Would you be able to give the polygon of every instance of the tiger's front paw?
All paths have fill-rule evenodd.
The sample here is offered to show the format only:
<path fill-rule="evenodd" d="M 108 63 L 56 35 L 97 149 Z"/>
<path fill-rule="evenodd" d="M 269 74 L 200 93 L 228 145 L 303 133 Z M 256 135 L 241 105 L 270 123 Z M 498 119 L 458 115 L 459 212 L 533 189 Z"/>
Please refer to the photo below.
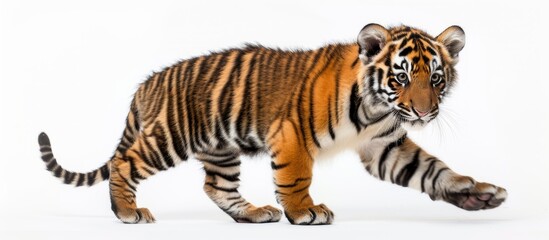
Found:
<path fill-rule="evenodd" d="M 291 224 L 304 225 L 318 225 L 331 224 L 334 218 L 333 212 L 327 207 L 323 204 L 319 204 L 321 205 L 317 205 L 307 208 L 298 209 L 292 210 L 286 210 L 285 214 L 287 218 Z"/>
<path fill-rule="evenodd" d="M 503 188 L 487 183 L 480 183 L 476 182 L 470 178 L 467 178 L 468 184 L 459 189 L 449 189 L 442 194 L 442 199 L 447 202 L 466 210 L 470 210 L 491 209 L 500 206 L 502 202 L 504 202 L 507 197 L 507 191 Z"/>

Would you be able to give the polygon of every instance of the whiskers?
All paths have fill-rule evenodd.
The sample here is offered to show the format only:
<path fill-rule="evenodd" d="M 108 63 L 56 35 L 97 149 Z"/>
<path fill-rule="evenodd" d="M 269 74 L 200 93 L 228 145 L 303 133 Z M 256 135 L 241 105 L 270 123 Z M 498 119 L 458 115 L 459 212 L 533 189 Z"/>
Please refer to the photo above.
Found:
<path fill-rule="evenodd" d="M 456 113 L 446 107 L 440 107 L 438 115 L 434 120 L 434 126 L 437 126 L 431 128 L 431 135 L 435 134 L 438 135 L 438 142 L 441 143 L 446 140 L 450 139 L 452 141 L 456 140 L 456 134 L 458 130 L 458 121 L 455 119 L 458 118 Z"/>

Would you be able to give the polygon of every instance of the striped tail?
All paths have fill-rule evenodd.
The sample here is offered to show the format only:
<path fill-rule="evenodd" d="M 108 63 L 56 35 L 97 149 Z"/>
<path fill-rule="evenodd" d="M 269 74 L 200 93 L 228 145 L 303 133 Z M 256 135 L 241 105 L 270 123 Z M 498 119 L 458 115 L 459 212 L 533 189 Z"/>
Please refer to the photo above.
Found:
<path fill-rule="evenodd" d="M 87 173 L 78 173 L 69 171 L 60 166 L 57 162 L 53 154 L 49 138 L 46 133 L 41 133 L 38 138 L 38 140 L 40 147 L 41 157 L 47 166 L 47 170 L 51 172 L 56 177 L 63 180 L 64 183 L 76 186 L 92 186 L 98 183 L 109 179 L 110 171 L 109 162 L 105 163 L 104 165 L 99 168 Z"/>

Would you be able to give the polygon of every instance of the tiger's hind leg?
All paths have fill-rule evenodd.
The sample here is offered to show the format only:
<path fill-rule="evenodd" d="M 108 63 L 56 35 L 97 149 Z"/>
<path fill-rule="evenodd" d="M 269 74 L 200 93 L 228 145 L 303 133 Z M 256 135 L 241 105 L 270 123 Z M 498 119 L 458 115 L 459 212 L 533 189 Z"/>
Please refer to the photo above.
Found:
<path fill-rule="evenodd" d="M 125 223 L 152 223 L 156 220 L 147 208 L 139 208 L 136 204 L 136 192 L 139 182 L 153 175 L 157 172 L 175 166 L 175 161 L 168 152 L 166 142 L 162 135 L 144 137 L 144 134 L 140 134 L 132 145 L 123 155 L 117 153 L 111 162 L 110 185 L 110 193 L 112 210 L 119 219 Z"/>
<path fill-rule="evenodd" d="M 136 166 L 141 161 L 140 158 L 128 157 L 121 158 L 116 156 L 111 163 L 111 175 L 109 184 L 110 188 L 111 208 L 117 217 L 124 223 L 151 223 L 155 221 L 155 219 L 151 213 L 147 208 L 138 208 L 136 204 L 136 192 L 139 179 L 145 179 L 146 177 L 137 173 Z"/>
<path fill-rule="evenodd" d="M 206 173 L 204 186 L 204 190 L 209 197 L 225 212 L 237 222 L 258 223 L 277 222 L 281 219 L 282 211 L 271 206 L 256 207 L 243 198 L 238 191 L 240 170 L 240 160 L 237 154 L 230 153 L 226 154 L 197 154 L 197 158 L 204 164 L 204 168 Z"/>

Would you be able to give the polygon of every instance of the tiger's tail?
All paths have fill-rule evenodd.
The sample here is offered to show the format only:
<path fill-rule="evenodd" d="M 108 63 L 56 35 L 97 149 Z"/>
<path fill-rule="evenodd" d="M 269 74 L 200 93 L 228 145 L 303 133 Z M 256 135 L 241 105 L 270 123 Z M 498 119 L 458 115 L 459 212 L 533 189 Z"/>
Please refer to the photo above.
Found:
<path fill-rule="evenodd" d="M 49 138 L 46 133 L 39 133 L 38 141 L 40 146 L 41 157 L 46 165 L 48 171 L 49 171 L 56 177 L 63 180 L 63 183 L 73 185 L 78 187 L 86 185 L 87 186 L 92 186 L 96 184 L 105 180 L 109 179 L 110 171 L 109 162 L 105 163 L 100 167 L 92 171 L 85 173 L 81 173 L 69 171 L 65 169 L 57 163 L 57 161 L 53 154 Z"/>
<path fill-rule="evenodd" d="M 100 167 L 87 173 L 73 172 L 65 169 L 57 163 L 57 161 L 53 154 L 50 141 L 48 135 L 43 132 L 39 134 L 38 139 L 42 159 L 46 165 L 47 170 L 51 172 L 56 177 L 62 180 L 66 184 L 73 185 L 77 187 L 84 186 L 92 186 L 98 183 L 109 179 L 110 175 L 110 161 L 116 156 L 121 157 L 133 143 L 140 127 L 137 118 L 137 110 L 134 99 L 131 106 L 131 110 L 126 121 L 126 127 L 120 142 L 115 152 L 114 156 Z"/>

